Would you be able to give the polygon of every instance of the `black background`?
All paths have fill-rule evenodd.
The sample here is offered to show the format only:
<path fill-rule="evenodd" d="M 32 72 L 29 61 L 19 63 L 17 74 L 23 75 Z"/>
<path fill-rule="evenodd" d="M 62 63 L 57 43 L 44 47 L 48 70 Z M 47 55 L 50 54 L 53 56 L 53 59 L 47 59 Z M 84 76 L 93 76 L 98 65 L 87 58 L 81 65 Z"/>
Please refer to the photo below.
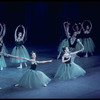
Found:
<path fill-rule="evenodd" d="M 69 21 L 72 25 L 73 24 L 76 22 L 82 22 L 86 19 L 91 20 L 92 24 L 93 24 L 93 28 L 91 32 L 91 37 L 93 40 L 96 46 L 96 51 L 99 52 L 100 48 L 100 43 L 99 45 L 100 38 L 99 33 L 100 35 L 100 30 L 99 26 L 100 22 L 100 2 L 98 1 L 36 1 L 13 1 L 0 1 L 0 21 L 2 24 L 5 23 L 7 28 L 6 34 L 4 38 L 4 43 L 8 46 L 13 46 L 15 45 L 14 38 L 14 32 L 17 25 L 22 24 L 27 28 L 27 40 L 25 44 L 26 45 L 30 46 L 39 45 L 45 45 L 58 46 L 62 39 L 66 38 L 65 37 L 63 26 L 63 22 L 65 21 Z"/>

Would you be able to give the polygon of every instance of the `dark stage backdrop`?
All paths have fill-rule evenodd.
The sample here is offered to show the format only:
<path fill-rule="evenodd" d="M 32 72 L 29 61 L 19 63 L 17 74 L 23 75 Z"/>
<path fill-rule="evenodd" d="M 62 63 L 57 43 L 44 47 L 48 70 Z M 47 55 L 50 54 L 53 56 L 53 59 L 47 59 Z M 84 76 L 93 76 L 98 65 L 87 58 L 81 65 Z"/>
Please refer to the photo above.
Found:
<path fill-rule="evenodd" d="M 96 49 L 98 52 L 100 49 L 100 45 L 99 41 L 100 35 L 99 29 L 100 30 L 99 26 L 100 20 L 100 13 L 99 15 L 100 9 L 100 2 L 98 1 L 86 1 L 88 2 L 83 1 L 79 2 L 80 1 L 61 1 L 63 2 L 59 1 L 37 1 L 39 2 L 33 1 L 22 1 L 8 1 L 2 2 L 4 1 L 0 2 L 0 21 L 2 24 L 5 23 L 7 28 L 6 36 L 4 37 L 4 41 L 7 46 L 13 46 L 15 45 L 14 38 L 14 32 L 17 25 L 22 24 L 27 28 L 27 40 L 25 44 L 30 46 L 33 45 L 47 45 L 58 46 L 62 39 L 66 38 L 65 37 L 63 26 L 63 22 L 66 21 L 68 21 L 72 23 L 73 24 L 76 22 L 81 22 L 86 19 L 88 19 L 92 21 L 93 27 L 91 34 L 91 36 L 97 48 Z"/>

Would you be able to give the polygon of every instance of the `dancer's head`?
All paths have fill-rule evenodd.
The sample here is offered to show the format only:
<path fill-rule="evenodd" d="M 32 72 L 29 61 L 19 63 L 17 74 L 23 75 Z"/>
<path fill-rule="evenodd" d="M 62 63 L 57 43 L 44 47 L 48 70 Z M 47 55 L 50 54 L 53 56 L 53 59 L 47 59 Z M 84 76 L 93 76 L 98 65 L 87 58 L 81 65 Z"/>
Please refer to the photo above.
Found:
<path fill-rule="evenodd" d="M 86 27 L 86 30 L 89 30 L 90 28 L 88 24 Z"/>
<path fill-rule="evenodd" d="M 65 53 L 69 52 L 69 48 L 67 47 L 63 47 L 62 49 L 64 53 Z"/>
<path fill-rule="evenodd" d="M 22 36 L 22 32 L 18 32 L 18 37 L 21 38 Z"/>
<path fill-rule="evenodd" d="M 36 53 L 32 51 L 31 53 L 32 57 L 32 58 L 36 58 Z"/>
<path fill-rule="evenodd" d="M 75 28 L 77 32 L 78 30 L 79 32 L 79 28 L 77 24 Z"/>
<path fill-rule="evenodd" d="M 75 31 L 72 35 L 72 37 L 76 37 L 77 35 L 77 33 Z"/>

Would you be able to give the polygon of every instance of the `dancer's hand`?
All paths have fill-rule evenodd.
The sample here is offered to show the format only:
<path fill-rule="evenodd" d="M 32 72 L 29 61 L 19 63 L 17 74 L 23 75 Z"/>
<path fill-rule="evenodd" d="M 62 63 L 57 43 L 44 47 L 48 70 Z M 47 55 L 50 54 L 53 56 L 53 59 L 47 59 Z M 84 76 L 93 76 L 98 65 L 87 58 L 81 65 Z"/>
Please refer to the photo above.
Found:
<path fill-rule="evenodd" d="M 54 60 L 48 60 L 48 62 L 52 62 Z"/>

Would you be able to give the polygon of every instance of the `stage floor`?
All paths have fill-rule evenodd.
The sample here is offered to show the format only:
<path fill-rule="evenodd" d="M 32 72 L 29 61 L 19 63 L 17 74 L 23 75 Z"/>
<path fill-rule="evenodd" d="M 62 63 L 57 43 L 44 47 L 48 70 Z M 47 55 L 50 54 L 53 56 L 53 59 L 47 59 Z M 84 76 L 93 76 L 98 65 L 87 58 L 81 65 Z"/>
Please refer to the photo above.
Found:
<path fill-rule="evenodd" d="M 100 55 L 98 54 L 94 54 L 96 55 L 86 58 L 82 57 L 78 58 L 78 56 L 75 60 L 75 63 L 79 65 L 84 69 L 86 70 L 86 75 L 73 80 L 69 80 L 67 81 L 55 79 L 53 78 L 61 62 L 61 59 L 57 60 L 56 57 L 57 57 L 57 53 L 55 48 L 45 48 L 44 50 L 44 47 L 40 48 L 38 47 L 34 49 L 32 48 L 28 48 L 29 50 L 29 52 L 33 50 L 34 51 L 37 53 L 37 60 L 46 60 L 53 59 L 53 62 L 51 63 L 40 64 L 37 66 L 37 70 L 39 70 L 43 72 L 49 77 L 51 78 L 51 82 L 49 83 L 47 87 L 41 87 L 37 89 L 30 89 L 19 87 L 15 87 L 14 84 L 16 84 L 16 83 L 29 67 L 30 65 L 29 61 L 28 63 L 28 67 L 25 67 L 23 64 L 23 69 L 17 69 L 18 65 L 18 64 L 13 63 L 15 64 L 10 63 L 10 59 L 9 58 L 5 58 L 7 65 L 7 67 L 2 71 L 0 71 L 0 87 L 2 87 L 2 89 L 0 91 L 0 98 L 21 98 L 29 98 L 29 99 L 33 98 L 38 98 L 43 99 L 48 98 L 52 99 L 53 98 L 90 98 L 100 98 Z M 10 47 L 10 51 L 11 53 L 11 49 Z"/>

